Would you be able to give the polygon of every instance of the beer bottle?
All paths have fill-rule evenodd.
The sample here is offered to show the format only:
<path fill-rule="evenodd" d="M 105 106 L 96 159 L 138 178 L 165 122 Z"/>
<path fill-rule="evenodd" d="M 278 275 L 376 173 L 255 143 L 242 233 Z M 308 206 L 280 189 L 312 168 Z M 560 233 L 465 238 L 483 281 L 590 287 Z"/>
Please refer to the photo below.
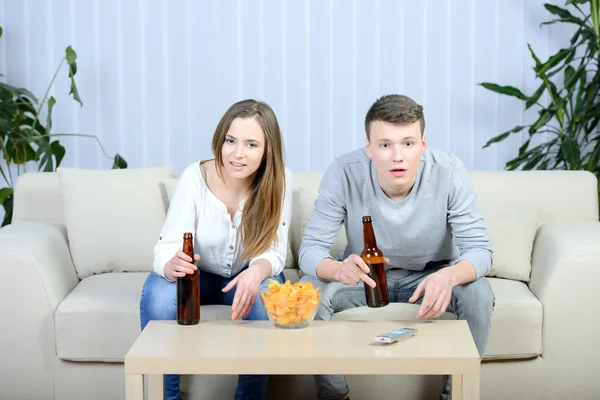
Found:
<path fill-rule="evenodd" d="M 199 323 L 200 319 L 200 292 L 199 271 L 197 268 L 193 274 L 187 274 L 183 277 L 177 278 L 177 323 L 181 325 L 194 325 Z M 193 234 L 187 231 L 183 236 L 183 252 L 187 255 L 192 258 L 192 264 L 194 259 L 193 240 Z"/>
<path fill-rule="evenodd" d="M 368 307 L 382 307 L 389 304 L 389 300 L 386 273 L 384 265 L 384 256 L 377 246 L 370 215 L 362 218 L 363 225 L 364 247 L 361 255 L 362 260 L 366 263 L 370 270 L 368 274 L 376 283 L 376 287 L 373 288 L 366 283 L 364 283 L 366 298 Z"/>

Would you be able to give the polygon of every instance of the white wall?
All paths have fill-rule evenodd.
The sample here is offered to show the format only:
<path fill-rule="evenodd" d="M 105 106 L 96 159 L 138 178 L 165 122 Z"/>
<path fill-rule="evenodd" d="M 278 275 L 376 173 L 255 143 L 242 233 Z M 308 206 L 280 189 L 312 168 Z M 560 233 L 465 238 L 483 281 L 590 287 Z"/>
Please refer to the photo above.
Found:
<path fill-rule="evenodd" d="M 409 95 L 425 107 L 429 145 L 457 153 L 471 170 L 501 169 L 516 152 L 523 138 L 517 136 L 487 150 L 480 149 L 489 138 L 537 116 L 534 110 L 523 113 L 523 102 L 498 96 L 476 85 L 483 80 L 512 85 L 531 93 L 537 88 L 527 44 L 531 44 L 542 60 L 566 43 L 573 31 L 557 25 L 540 27 L 540 23 L 550 18 L 541 0 L 322 1 L 264 0 L 211 1 L 179 0 L 0 0 L 0 25 L 5 29 L 0 43 L 0 72 L 10 84 L 27 87 L 41 98 L 68 44 L 78 53 L 78 72 L 76 78 L 84 104 L 83 108 L 67 97 L 69 87 L 66 68 L 60 73 L 52 92 L 56 98 L 54 132 L 97 134 L 110 154 L 119 153 L 134 167 L 169 164 L 178 171 L 197 159 L 210 157 L 210 142 L 214 128 L 227 107 L 237 100 L 251 97 L 265 100 L 275 109 L 285 138 L 288 164 L 294 171 L 324 170 L 334 157 L 364 144 L 363 118 L 368 108 L 379 95 L 395 92 Z M 60 139 L 68 150 L 63 165 L 107 169 L 111 165 L 91 139 Z"/>

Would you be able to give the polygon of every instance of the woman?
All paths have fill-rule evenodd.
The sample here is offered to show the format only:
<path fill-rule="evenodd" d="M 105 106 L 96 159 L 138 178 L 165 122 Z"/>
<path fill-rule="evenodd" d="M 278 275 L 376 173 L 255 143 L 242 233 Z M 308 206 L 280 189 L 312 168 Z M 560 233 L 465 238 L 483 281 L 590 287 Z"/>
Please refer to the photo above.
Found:
<path fill-rule="evenodd" d="M 292 185 L 291 172 L 284 166 L 281 134 L 275 114 L 267 104 L 253 100 L 245 100 L 232 105 L 222 118 L 215 131 L 212 142 L 213 159 L 194 163 L 184 170 L 172 198 L 165 222 L 154 250 L 154 270 L 144 284 L 140 305 L 142 330 L 150 320 L 174 320 L 176 316 L 176 279 L 200 269 L 200 305 L 223 304 L 232 306 L 231 319 L 266 320 L 267 315 L 258 296 L 259 288 L 268 284 L 268 277 L 284 282 L 283 270 L 285 262 L 289 224 L 291 215 Z M 269 377 L 264 375 L 240 375 L 234 399 L 262 399 Z M 165 379 L 165 400 L 181 399 L 178 375 L 167 375 Z M 182 252 L 183 232 L 194 232 L 194 261 Z"/>

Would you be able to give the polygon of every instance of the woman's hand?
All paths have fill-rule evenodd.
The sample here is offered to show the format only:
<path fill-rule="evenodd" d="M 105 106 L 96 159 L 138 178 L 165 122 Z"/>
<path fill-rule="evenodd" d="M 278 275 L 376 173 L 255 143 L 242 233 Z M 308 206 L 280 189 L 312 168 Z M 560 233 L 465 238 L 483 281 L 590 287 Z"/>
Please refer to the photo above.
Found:
<path fill-rule="evenodd" d="M 183 277 L 187 274 L 193 274 L 197 270 L 197 266 L 192 263 L 192 259 L 182 251 L 178 251 L 172 259 L 168 261 L 164 268 L 165 277 L 169 280 L 174 281 L 176 278 Z M 194 262 L 198 262 L 200 260 L 200 256 L 196 253 L 194 256 Z"/>
<path fill-rule="evenodd" d="M 236 276 L 222 291 L 227 292 L 237 285 L 237 287 L 232 304 L 232 320 L 237 320 L 247 316 L 252 309 L 262 281 L 268 277 L 271 270 L 270 263 L 266 262 L 263 269 L 262 260 L 260 260 Z"/>

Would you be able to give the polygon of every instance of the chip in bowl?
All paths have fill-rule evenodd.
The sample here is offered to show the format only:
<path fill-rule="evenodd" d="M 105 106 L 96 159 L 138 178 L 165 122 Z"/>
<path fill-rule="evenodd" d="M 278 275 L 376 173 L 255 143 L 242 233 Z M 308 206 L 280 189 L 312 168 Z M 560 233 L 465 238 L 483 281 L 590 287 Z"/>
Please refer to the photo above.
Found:
<path fill-rule="evenodd" d="M 261 291 L 260 296 L 268 316 L 275 326 L 283 328 L 304 328 L 313 320 L 319 305 L 321 296 L 321 288 L 316 288 L 309 282 L 298 282 L 293 284 L 288 280 L 283 284 L 271 279 L 268 289 Z"/>

